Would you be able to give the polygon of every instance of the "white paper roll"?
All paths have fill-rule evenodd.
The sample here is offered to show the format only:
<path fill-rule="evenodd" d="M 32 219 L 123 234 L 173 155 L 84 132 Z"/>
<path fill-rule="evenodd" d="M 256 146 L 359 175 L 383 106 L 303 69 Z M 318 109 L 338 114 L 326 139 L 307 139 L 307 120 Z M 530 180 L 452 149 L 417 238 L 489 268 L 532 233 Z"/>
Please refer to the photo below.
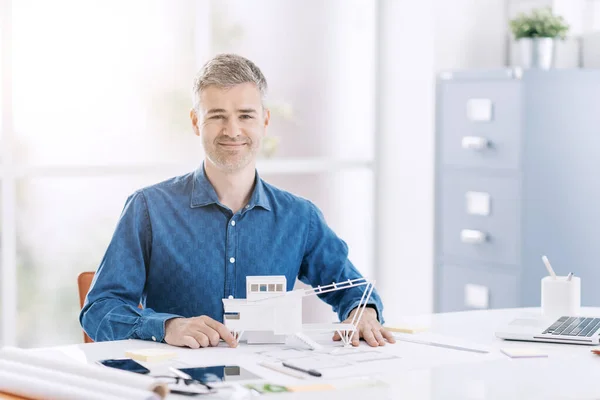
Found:
<path fill-rule="evenodd" d="M 4 370 L 0 370 L 0 391 L 27 398 L 44 400 L 49 399 L 74 400 L 86 399 L 87 400 L 121 400 L 124 398 L 107 395 L 100 392 L 94 392 L 64 384 L 36 378 L 31 376 L 26 376 L 10 372 Z"/>
<path fill-rule="evenodd" d="M 135 373 L 97 365 L 74 362 L 53 358 L 33 352 L 13 347 L 4 347 L 0 352 L 0 359 L 18 362 L 27 365 L 45 368 L 70 374 L 110 383 L 140 390 L 146 390 L 151 391 L 157 394 L 162 398 L 166 397 L 169 391 L 167 384 L 159 382 L 154 378 Z"/>
<path fill-rule="evenodd" d="M 118 398 L 133 400 L 160 400 L 159 395 L 151 391 L 132 388 L 131 387 L 103 381 L 59 371 L 47 368 L 25 364 L 10 360 L 4 360 L 0 359 L 0 373 L 4 372 L 16 374 L 23 377 L 34 377 L 42 381 L 60 385 L 64 388 L 70 388 L 73 390 L 79 390 L 90 391 L 94 393 L 99 393 Z M 4 382 L 0 379 L 0 390 L 10 391 L 4 387 Z M 23 388 L 24 392 L 29 390 L 29 384 Z"/>

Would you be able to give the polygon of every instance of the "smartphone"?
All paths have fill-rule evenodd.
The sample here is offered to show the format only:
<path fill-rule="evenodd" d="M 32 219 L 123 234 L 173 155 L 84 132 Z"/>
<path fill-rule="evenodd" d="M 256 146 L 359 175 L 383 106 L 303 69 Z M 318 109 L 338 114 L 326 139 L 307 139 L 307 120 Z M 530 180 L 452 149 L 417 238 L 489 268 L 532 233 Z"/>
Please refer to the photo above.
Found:
<path fill-rule="evenodd" d="M 98 361 L 98 363 L 108 367 L 124 370 L 141 374 L 146 374 L 150 373 L 150 370 L 135 361 L 131 359 L 107 359 Z"/>

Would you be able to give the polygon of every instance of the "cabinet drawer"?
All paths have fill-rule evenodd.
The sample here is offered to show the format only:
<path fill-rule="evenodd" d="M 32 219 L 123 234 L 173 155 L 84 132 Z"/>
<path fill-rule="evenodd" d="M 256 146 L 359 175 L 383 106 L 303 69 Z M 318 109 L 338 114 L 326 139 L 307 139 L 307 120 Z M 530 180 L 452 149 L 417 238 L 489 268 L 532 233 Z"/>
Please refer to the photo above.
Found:
<path fill-rule="evenodd" d="M 444 165 L 464 167 L 477 167 L 511 169 L 517 169 L 519 165 L 521 145 L 520 133 L 521 129 L 521 96 L 520 92 L 521 82 L 517 80 L 498 80 L 494 81 L 477 81 L 441 83 L 438 100 L 438 138 L 441 148 L 441 161 Z"/>
<path fill-rule="evenodd" d="M 442 176 L 441 192 L 438 196 L 438 227 L 438 240 L 442 243 L 438 246 L 443 256 L 456 256 L 480 262 L 487 262 L 501 264 L 520 264 L 520 228 L 519 179 L 510 177 L 489 177 L 470 175 L 457 172 L 446 171 Z"/>
<path fill-rule="evenodd" d="M 438 312 L 449 312 L 480 309 L 511 308 L 519 306 L 519 283 L 518 274 L 500 271 L 484 265 L 469 267 L 447 264 L 440 267 L 438 271 L 438 283 L 437 304 Z"/>

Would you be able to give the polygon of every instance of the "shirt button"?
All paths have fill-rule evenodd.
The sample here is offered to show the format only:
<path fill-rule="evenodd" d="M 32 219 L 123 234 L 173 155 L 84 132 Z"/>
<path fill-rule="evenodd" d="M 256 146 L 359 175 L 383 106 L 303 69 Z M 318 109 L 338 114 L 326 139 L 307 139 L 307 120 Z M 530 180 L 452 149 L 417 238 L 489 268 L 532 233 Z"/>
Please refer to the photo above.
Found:
<path fill-rule="evenodd" d="M 246 205 L 245 207 L 246 209 L 250 208 L 250 205 Z"/>
<path fill-rule="evenodd" d="M 232 220 L 231 222 L 231 226 L 235 226 L 236 224 L 235 220 Z"/>
<path fill-rule="evenodd" d="M 153 341 L 157 341 L 156 340 L 155 336 L 153 336 L 151 337 Z"/>
<path fill-rule="evenodd" d="M 230 263 L 234 263 L 235 262 L 235 258 L 233 257 L 232 257 L 229 259 Z"/>

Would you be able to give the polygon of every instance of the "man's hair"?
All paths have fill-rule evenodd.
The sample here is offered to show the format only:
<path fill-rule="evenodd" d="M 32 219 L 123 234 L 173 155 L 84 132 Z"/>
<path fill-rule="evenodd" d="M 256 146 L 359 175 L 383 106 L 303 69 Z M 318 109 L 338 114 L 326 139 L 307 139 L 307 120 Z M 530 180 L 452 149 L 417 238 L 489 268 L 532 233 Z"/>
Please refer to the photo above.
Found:
<path fill-rule="evenodd" d="M 195 110 L 199 110 L 201 91 L 210 86 L 215 86 L 219 88 L 229 88 L 239 84 L 248 83 L 254 83 L 259 90 L 263 101 L 266 95 L 267 87 L 266 79 L 258 67 L 251 61 L 245 58 L 235 54 L 219 54 L 207 62 L 196 75 L 193 85 L 193 105 Z"/>

